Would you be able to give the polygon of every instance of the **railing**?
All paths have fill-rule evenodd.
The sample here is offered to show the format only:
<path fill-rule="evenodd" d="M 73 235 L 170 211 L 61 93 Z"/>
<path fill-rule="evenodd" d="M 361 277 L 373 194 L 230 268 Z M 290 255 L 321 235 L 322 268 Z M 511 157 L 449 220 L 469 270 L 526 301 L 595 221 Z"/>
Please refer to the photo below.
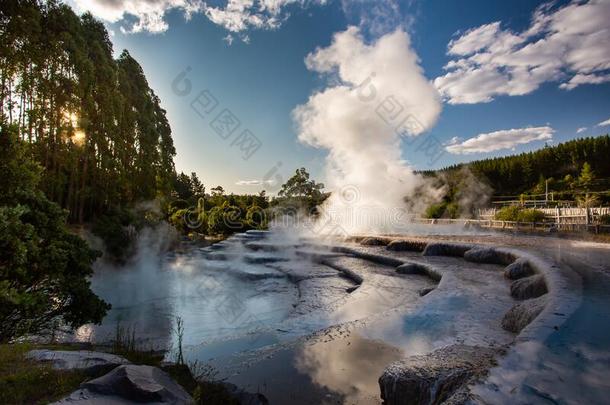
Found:
<path fill-rule="evenodd" d="M 593 208 L 536 208 L 540 211 L 543 212 L 548 220 L 553 222 L 557 225 L 566 224 L 582 224 L 589 225 L 602 215 L 610 215 L 610 207 L 595 207 Z M 489 220 L 494 219 L 498 209 L 494 208 L 488 208 L 478 210 L 478 219 Z"/>
<path fill-rule="evenodd" d="M 460 225 L 466 227 L 477 227 L 497 229 L 530 230 L 547 231 L 545 232 L 558 231 L 584 231 L 596 233 L 610 233 L 610 225 L 596 225 L 580 223 L 565 223 L 543 222 L 531 222 L 503 221 L 492 219 L 449 219 L 443 218 L 437 219 L 417 218 L 413 218 L 412 222 L 435 225 Z"/>

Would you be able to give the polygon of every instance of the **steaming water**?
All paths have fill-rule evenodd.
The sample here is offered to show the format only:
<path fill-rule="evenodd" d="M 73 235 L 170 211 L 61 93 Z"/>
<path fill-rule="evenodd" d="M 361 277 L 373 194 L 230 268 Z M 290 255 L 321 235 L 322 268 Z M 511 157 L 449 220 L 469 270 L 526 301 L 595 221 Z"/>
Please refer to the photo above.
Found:
<path fill-rule="evenodd" d="M 120 269 L 98 264 L 91 284 L 94 291 L 112 304 L 113 308 L 100 326 L 85 325 L 75 333 L 78 340 L 107 342 L 113 339 L 117 323 L 135 329 L 140 347 L 175 348 L 175 318 L 180 317 L 185 321 L 184 350 L 187 361 L 199 360 L 213 366 L 222 378 L 252 392 L 261 392 L 274 403 L 379 403 L 378 377 L 389 363 L 408 355 L 425 353 L 444 345 L 459 342 L 489 346 L 510 343 L 512 335 L 502 330 L 498 320 L 513 303 L 508 293 L 509 283 L 503 279 L 500 266 L 468 264 L 457 258 L 423 257 L 415 252 L 393 253 L 398 259 L 424 262 L 435 267 L 445 275 L 434 291 L 421 298 L 420 289 L 436 286 L 425 276 L 397 274 L 394 268 L 365 261 L 350 254 L 336 253 L 323 243 L 300 238 L 292 232 L 238 234 L 221 243 L 204 249 L 188 246 L 180 251 L 159 256 L 148 242 L 140 244 L 140 253 L 134 262 Z M 388 251 L 381 247 L 352 246 L 355 251 L 388 255 Z M 350 269 L 352 279 L 336 269 Z M 354 275 L 364 280 L 358 287 Z"/>

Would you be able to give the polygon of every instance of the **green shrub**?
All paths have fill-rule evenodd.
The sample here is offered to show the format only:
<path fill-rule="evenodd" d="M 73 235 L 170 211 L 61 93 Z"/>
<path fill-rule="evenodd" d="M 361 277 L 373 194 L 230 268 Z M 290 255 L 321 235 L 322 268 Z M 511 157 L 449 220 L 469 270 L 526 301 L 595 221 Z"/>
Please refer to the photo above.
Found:
<path fill-rule="evenodd" d="M 507 206 L 502 208 L 496 213 L 495 218 L 497 220 L 507 221 L 526 222 L 543 222 L 545 218 L 545 215 L 542 211 L 534 209 L 524 209 L 518 206 Z"/>
<path fill-rule="evenodd" d="M 227 235 L 237 231 L 242 231 L 248 229 L 248 225 L 244 223 L 241 210 L 238 207 L 229 205 L 224 205 L 222 206 L 218 206 L 213 208 L 209 211 L 207 224 L 208 226 L 208 233 L 212 235 L 222 234 L 223 235 Z"/>
<path fill-rule="evenodd" d="M 124 262 L 130 256 L 133 251 L 133 239 L 128 229 L 134 220 L 129 212 L 120 210 L 113 210 L 95 220 L 92 225 L 92 232 L 103 240 L 109 258 L 118 262 Z"/>
<path fill-rule="evenodd" d="M 425 217 L 428 218 L 434 219 L 441 218 L 445 212 L 447 207 L 447 203 L 445 202 L 441 202 L 443 203 L 433 204 L 428 207 L 425 212 Z"/>
<path fill-rule="evenodd" d="M 545 215 L 542 211 L 534 209 L 524 209 L 519 212 L 518 219 L 519 222 L 543 222 L 545 218 Z"/>
<path fill-rule="evenodd" d="M 246 214 L 246 220 L 248 224 L 252 227 L 256 229 L 265 229 L 268 223 L 267 218 L 266 212 L 259 206 L 253 205 L 248 210 Z"/>
<path fill-rule="evenodd" d="M 521 210 L 521 208 L 517 206 L 507 206 L 502 208 L 495 214 L 495 218 L 496 220 L 507 221 L 518 221 L 518 217 L 519 213 Z"/>

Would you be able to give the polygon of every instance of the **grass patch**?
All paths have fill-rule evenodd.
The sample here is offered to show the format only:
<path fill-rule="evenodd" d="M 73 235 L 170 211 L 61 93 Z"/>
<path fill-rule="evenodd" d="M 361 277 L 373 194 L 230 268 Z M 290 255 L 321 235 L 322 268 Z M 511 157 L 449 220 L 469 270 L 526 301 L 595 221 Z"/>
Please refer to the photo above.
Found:
<path fill-rule="evenodd" d="M 80 384 L 86 380 L 87 376 L 81 371 L 71 371 L 54 370 L 50 365 L 27 360 L 24 355 L 34 347 L 28 344 L 1 344 L 0 349 L 0 403 L 9 405 L 18 404 L 45 404 L 62 398 L 78 388 Z"/>

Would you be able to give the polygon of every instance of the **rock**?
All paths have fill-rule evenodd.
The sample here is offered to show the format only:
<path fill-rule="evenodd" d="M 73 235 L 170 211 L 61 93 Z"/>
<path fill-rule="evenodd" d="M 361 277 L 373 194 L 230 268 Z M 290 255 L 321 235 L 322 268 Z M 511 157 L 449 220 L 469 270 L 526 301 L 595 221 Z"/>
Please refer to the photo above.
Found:
<path fill-rule="evenodd" d="M 423 256 L 455 256 L 460 257 L 464 256 L 465 252 L 471 249 L 473 247 L 470 245 L 455 244 L 445 243 L 428 243 L 422 253 Z"/>
<path fill-rule="evenodd" d="M 414 356 L 391 364 L 385 369 L 379 380 L 382 399 L 386 405 L 421 404 L 437 404 L 449 402 L 455 403 L 462 402 L 467 398 L 467 384 L 475 379 L 484 375 L 495 363 L 495 356 L 501 352 L 497 349 L 457 344 L 439 349 L 427 355 Z M 459 401 L 455 400 L 459 397 Z"/>
<path fill-rule="evenodd" d="M 534 320 L 543 310 L 547 301 L 547 297 L 543 295 L 537 298 L 529 299 L 513 306 L 504 316 L 501 323 L 503 328 L 509 332 L 518 333 Z"/>
<path fill-rule="evenodd" d="M 128 400 L 138 402 L 184 404 L 191 404 L 193 401 L 189 394 L 166 373 L 156 367 L 141 365 L 122 365 L 103 376 L 82 384 L 80 388 L 88 392 L 104 396 L 118 397 Z"/>
<path fill-rule="evenodd" d="M 547 286 L 545 280 L 543 276 L 539 274 L 523 278 L 513 281 L 510 288 L 512 297 L 520 300 L 534 298 L 538 297 L 548 292 Z"/>
<path fill-rule="evenodd" d="M 240 404 L 255 405 L 267 405 L 270 403 L 265 396 L 259 393 L 253 393 L 247 392 L 233 384 L 225 382 L 222 383 L 227 390 L 230 396 L 237 400 Z"/>
<path fill-rule="evenodd" d="M 75 351 L 49 350 L 43 349 L 29 351 L 26 355 L 27 358 L 37 361 L 52 363 L 53 368 L 62 370 L 73 369 L 85 370 L 89 374 L 98 374 L 104 371 L 108 371 L 120 365 L 130 364 L 130 362 L 123 357 L 108 353 L 82 350 Z"/>
<path fill-rule="evenodd" d="M 368 246 L 384 246 L 388 244 L 388 240 L 372 237 L 363 238 L 360 242 L 361 245 Z"/>
<path fill-rule="evenodd" d="M 425 247 L 426 243 L 420 241 L 398 240 L 392 240 L 385 248 L 391 251 L 423 251 Z"/>
<path fill-rule="evenodd" d="M 521 278 L 530 276 L 535 274 L 535 272 L 527 260 L 523 259 L 518 259 L 507 266 L 504 271 L 504 277 L 508 279 L 515 280 Z"/>
<path fill-rule="evenodd" d="M 434 287 L 430 287 L 428 288 L 424 288 L 419 290 L 418 293 L 420 296 L 424 296 L 431 292 L 435 290 L 435 288 Z"/>
<path fill-rule="evenodd" d="M 465 260 L 477 263 L 485 263 L 507 265 L 515 261 L 516 259 L 515 255 L 492 248 L 486 247 L 476 247 L 469 250 L 464 253 L 464 258 Z"/>
<path fill-rule="evenodd" d="M 396 272 L 400 274 L 414 274 L 427 275 L 426 268 L 425 266 L 417 263 L 412 263 L 408 262 L 400 265 L 396 268 Z"/>
<path fill-rule="evenodd" d="M 440 281 L 442 275 L 436 271 L 429 267 L 425 265 L 417 263 L 412 263 L 408 262 L 410 263 L 405 263 L 400 265 L 396 267 L 396 272 L 400 274 L 416 274 L 423 275 L 427 276 L 433 280 Z"/>

